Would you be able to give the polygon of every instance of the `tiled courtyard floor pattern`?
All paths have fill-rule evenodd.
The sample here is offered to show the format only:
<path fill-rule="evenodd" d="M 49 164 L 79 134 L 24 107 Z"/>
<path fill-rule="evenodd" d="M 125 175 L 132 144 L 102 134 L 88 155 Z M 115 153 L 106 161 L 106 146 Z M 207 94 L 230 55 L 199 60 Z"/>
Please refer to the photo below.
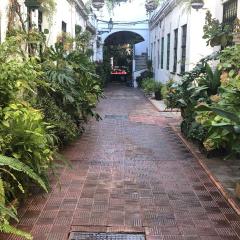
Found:
<path fill-rule="evenodd" d="M 195 159 L 166 123 L 176 120 L 157 112 L 139 91 L 129 88 L 116 85 L 106 89 L 106 98 L 101 101 L 99 108 L 103 120 L 99 122 L 92 121 L 85 133 L 80 139 L 67 149 L 65 153 L 72 162 L 74 168 L 63 170 L 60 178 L 61 189 L 54 185 L 52 192 L 44 197 L 36 196 L 29 200 L 25 208 L 20 209 L 21 219 L 18 227 L 31 231 L 34 236 L 34 240 L 65 240 L 71 229 L 75 230 L 80 226 L 84 227 L 92 226 L 110 229 L 139 229 L 146 232 L 147 240 L 231 240 L 240 239 L 240 219 L 226 202 Z M 12 236 L 0 238 L 11 240 L 18 238 Z"/>

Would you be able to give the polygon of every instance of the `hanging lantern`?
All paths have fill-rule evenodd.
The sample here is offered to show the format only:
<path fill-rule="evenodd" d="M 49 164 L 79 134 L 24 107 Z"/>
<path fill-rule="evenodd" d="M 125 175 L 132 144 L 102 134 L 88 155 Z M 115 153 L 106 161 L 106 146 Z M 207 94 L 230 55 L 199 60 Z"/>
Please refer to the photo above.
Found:
<path fill-rule="evenodd" d="M 98 10 L 100 10 L 104 5 L 104 0 L 92 0 L 92 6 Z"/>
<path fill-rule="evenodd" d="M 145 3 L 145 7 L 147 11 L 147 12 L 151 12 L 157 9 L 158 5 L 158 1 L 156 0 L 147 0 L 146 5 Z"/>
<path fill-rule="evenodd" d="M 198 11 L 198 10 L 203 8 L 204 4 L 204 1 L 202 0 L 192 0 L 191 3 L 191 7 L 196 10 Z"/>
<path fill-rule="evenodd" d="M 110 21 L 108 23 L 108 28 L 110 32 L 112 31 L 114 23 L 113 22 L 112 18 L 110 18 Z"/>
<path fill-rule="evenodd" d="M 41 5 L 40 1 L 36 0 L 25 0 L 25 6 L 29 8 L 30 9 L 34 9 L 32 10 L 36 9 L 39 9 Z"/>

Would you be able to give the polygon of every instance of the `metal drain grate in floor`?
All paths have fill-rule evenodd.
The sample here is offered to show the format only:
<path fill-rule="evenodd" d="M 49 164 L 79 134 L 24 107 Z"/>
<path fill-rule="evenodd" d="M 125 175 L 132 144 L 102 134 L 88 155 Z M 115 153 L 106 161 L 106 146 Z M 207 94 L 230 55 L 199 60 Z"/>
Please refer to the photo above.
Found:
<path fill-rule="evenodd" d="M 145 236 L 144 234 L 140 234 L 132 233 L 134 234 L 124 233 L 99 233 L 81 232 L 72 232 L 70 235 L 69 240 L 145 240 Z"/>
<path fill-rule="evenodd" d="M 123 120 L 128 119 L 128 116 L 126 115 L 105 115 L 105 118 L 108 119 Z"/>

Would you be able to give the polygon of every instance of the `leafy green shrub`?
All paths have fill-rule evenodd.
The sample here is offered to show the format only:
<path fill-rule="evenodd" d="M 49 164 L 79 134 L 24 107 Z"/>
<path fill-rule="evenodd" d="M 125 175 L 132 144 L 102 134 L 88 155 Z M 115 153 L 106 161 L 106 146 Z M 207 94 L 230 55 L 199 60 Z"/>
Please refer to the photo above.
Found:
<path fill-rule="evenodd" d="M 181 126 L 182 132 L 188 137 L 199 142 L 207 152 L 212 152 L 217 151 L 220 153 L 227 153 L 229 157 L 235 156 L 240 154 L 240 109 L 239 105 L 240 97 L 240 77 L 239 72 L 240 62 L 239 60 L 240 50 L 239 46 L 232 46 L 223 50 L 219 55 L 220 61 L 218 68 L 213 71 L 207 62 L 209 59 L 202 60 L 192 72 L 185 74 L 181 83 L 172 86 L 167 98 L 173 100 L 172 106 L 176 107 L 180 107 L 183 119 Z"/>
<path fill-rule="evenodd" d="M 9 188 L 18 188 L 24 194 L 24 188 L 19 179 L 16 173 L 23 173 L 31 179 L 33 180 L 47 192 L 47 187 L 40 177 L 27 165 L 16 159 L 0 155 L 0 167 L 1 165 L 0 172 L 0 231 L 6 233 L 12 233 L 18 236 L 23 237 L 30 240 L 33 239 L 31 235 L 16 228 L 10 225 L 9 219 L 13 219 L 18 222 L 17 212 L 14 206 L 8 202 L 6 191 L 6 188 L 9 193 Z"/>
<path fill-rule="evenodd" d="M 43 67 L 46 69 L 46 78 L 50 85 L 54 89 L 53 91 L 49 90 L 49 94 L 54 98 L 56 103 L 58 107 L 63 109 L 63 111 L 70 115 L 73 121 L 80 127 L 81 125 L 81 120 L 86 122 L 89 116 L 97 117 L 95 118 L 99 120 L 99 116 L 94 110 L 99 99 L 102 95 L 102 90 L 98 81 L 98 77 L 95 73 L 94 65 L 90 62 L 89 58 L 84 55 L 84 53 L 75 50 L 67 55 L 62 45 L 60 44 L 56 44 L 55 47 L 51 47 L 45 54 L 47 59 Z M 52 61 L 56 61 L 56 64 L 52 64 Z"/>
<path fill-rule="evenodd" d="M 58 138 L 58 144 L 62 146 L 74 140 L 81 133 L 81 129 L 78 128 L 76 124 L 72 119 L 70 115 L 69 115 L 65 112 L 59 107 L 58 107 L 53 99 L 49 97 L 42 97 L 38 99 L 38 103 L 34 106 L 38 109 L 41 109 L 44 115 L 44 120 L 54 127 L 52 127 L 47 131 L 49 131 Z"/>
<path fill-rule="evenodd" d="M 10 101 L 19 98 L 23 98 L 21 99 L 27 98 L 30 93 L 33 94 L 34 89 L 36 84 L 36 80 L 40 73 L 34 69 L 36 67 L 36 63 L 32 60 L 25 61 L 17 60 L 9 60 L 11 61 L 4 62 L 0 64 L 0 106 L 6 106 Z"/>
<path fill-rule="evenodd" d="M 48 129 L 52 127 L 43 121 L 43 116 L 41 112 L 21 103 L 13 103 L 3 109 L 1 115 L 2 120 L 0 124 L 0 152 L 4 155 L 18 159 L 30 167 L 40 176 L 47 182 L 47 172 L 51 163 L 53 159 L 54 149 L 54 136 L 48 134 Z"/>
<path fill-rule="evenodd" d="M 149 78 L 153 78 L 153 72 L 149 70 L 142 72 L 139 77 L 136 78 L 136 79 L 138 86 L 139 87 L 143 88 L 142 84 L 144 80 L 144 79 Z"/>
<path fill-rule="evenodd" d="M 224 71 L 228 71 L 230 74 L 231 75 L 233 70 L 235 72 L 240 70 L 240 60 L 239 56 L 240 52 L 240 45 L 233 45 L 235 46 L 228 47 L 221 51 L 220 58 L 220 60 L 219 69 Z"/>
<path fill-rule="evenodd" d="M 30 235 L 22 232 L 9 225 L 9 218 L 17 219 L 16 211 L 11 205 L 13 201 L 26 196 L 32 190 L 36 183 L 46 190 L 48 186 L 48 171 L 54 167 L 53 157 L 56 152 L 59 143 L 63 144 L 73 140 L 83 129 L 83 123 L 87 122 L 88 118 L 94 116 L 97 120 L 101 118 L 95 110 L 97 102 L 103 95 L 100 82 L 94 65 L 89 58 L 91 51 L 88 46 L 89 42 L 89 32 L 79 33 L 75 39 L 63 34 L 55 46 L 47 47 L 43 34 L 36 31 L 28 33 L 24 30 L 10 30 L 14 37 L 8 37 L 7 41 L 0 45 L 0 232 L 12 233 L 32 240 Z M 74 40 L 76 44 L 76 50 L 72 49 Z M 11 165 L 13 158 L 16 166 Z M 29 52 L 24 51 L 27 45 Z M 3 165 L 4 160 L 9 162 Z"/>
<path fill-rule="evenodd" d="M 164 87 L 162 91 L 165 91 L 161 94 L 163 94 L 163 96 L 165 103 L 167 107 L 167 108 L 171 108 L 172 109 L 176 107 L 176 103 L 177 103 L 178 96 L 176 92 L 177 88 L 177 84 L 173 81 L 175 80 L 169 79 L 171 80 L 168 80 Z"/>
<path fill-rule="evenodd" d="M 151 78 L 145 78 L 144 80 L 143 78 L 142 87 L 143 89 L 146 94 L 150 94 L 154 93 L 155 89 L 155 80 Z"/>
<path fill-rule="evenodd" d="M 213 100 L 211 104 L 205 104 L 198 107 L 197 108 L 198 113 L 196 119 L 200 124 L 208 129 L 207 135 L 204 141 L 204 146 L 207 151 L 219 150 L 220 149 L 225 149 L 230 156 L 232 156 L 240 154 L 240 108 L 239 104 L 240 98 L 240 75 L 238 74 L 232 76 L 224 72 L 221 77 L 222 81 L 221 90 L 218 95 L 212 96 L 212 100 Z"/>
<path fill-rule="evenodd" d="M 110 76 L 109 78 L 111 71 L 111 65 L 107 62 L 97 62 L 95 63 L 96 65 L 96 73 L 99 77 L 99 81 L 102 87 L 106 86 L 110 79 Z"/>
<path fill-rule="evenodd" d="M 195 107 L 202 102 L 211 103 L 211 96 L 210 94 L 217 93 L 220 82 L 220 75 L 218 70 L 213 72 L 208 63 L 212 58 L 210 55 L 209 57 L 202 59 L 191 72 L 186 73 L 183 77 L 181 82 L 177 83 L 170 84 L 169 91 L 167 98 L 167 106 L 171 108 L 180 108 L 183 120 L 181 124 L 181 129 L 185 136 L 194 140 L 195 140 L 201 144 L 206 135 L 206 131 L 202 125 L 196 122 L 195 118 L 197 113 Z"/>
<path fill-rule="evenodd" d="M 162 99 L 162 95 L 161 93 L 163 86 L 164 85 L 160 82 L 158 82 L 151 78 L 145 78 L 147 79 L 143 79 L 142 86 L 143 89 L 146 94 L 150 94 L 154 93 L 157 100 L 161 100 Z"/>

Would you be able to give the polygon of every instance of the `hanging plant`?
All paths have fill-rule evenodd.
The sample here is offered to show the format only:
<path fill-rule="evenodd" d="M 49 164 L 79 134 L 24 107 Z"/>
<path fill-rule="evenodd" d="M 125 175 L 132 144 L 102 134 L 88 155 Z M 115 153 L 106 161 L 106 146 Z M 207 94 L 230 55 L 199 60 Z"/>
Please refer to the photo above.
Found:
<path fill-rule="evenodd" d="M 108 0 L 106 1 L 114 6 L 115 5 L 120 5 L 120 3 L 129 1 L 127 0 Z"/>
<path fill-rule="evenodd" d="M 212 13 L 211 15 L 210 11 L 207 11 L 205 20 L 205 24 L 203 28 L 204 32 L 203 40 L 204 39 L 208 40 L 207 41 L 207 45 L 209 45 L 212 47 L 218 46 L 225 47 L 228 45 L 231 45 L 233 38 L 232 27 L 229 25 L 224 24 L 219 22 L 219 20 L 212 17 Z"/>
<path fill-rule="evenodd" d="M 145 6 L 147 12 L 151 12 L 157 9 L 157 8 L 159 4 L 159 0 L 147 0 Z"/>
<path fill-rule="evenodd" d="M 41 6 L 43 9 L 44 10 L 47 12 L 51 13 L 51 14 L 55 11 L 56 7 L 56 3 L 55 0 L 38 0 L 41 2 Z"/>
<path fill-rule="evenodd" d="M 99 10 L 104 6 L 105 2 L 104 0 L 92 0 L 92 6 L 98 10 Z"/>
<path fill-rule="evenodd" d="M 25 0 L 25 5 L 30 9 L 36 9 L 40 8 L 41 4 L 40 1 L 34 0 Z"/>
<path fill-rule="evenodd" d="M 99 10 L 106 4 L 108 9 L 110 10 L 108 11 L 112 11 L 114 8 L 115 7 L 118 5 L 118 6 L 122 3 L 130 2 L 133 0 L 91 0 L 92 6 L 98 10 Z"/>
<path fill-rule="evenodd" d="M 55 0 L 25 0 L 25 5 L 30 9 L 34 9 L 32 10 L 41 8 L 46 12 L 47 12 L 51 13 L 55 11 L 55 9 L 56 5 Z"/>

